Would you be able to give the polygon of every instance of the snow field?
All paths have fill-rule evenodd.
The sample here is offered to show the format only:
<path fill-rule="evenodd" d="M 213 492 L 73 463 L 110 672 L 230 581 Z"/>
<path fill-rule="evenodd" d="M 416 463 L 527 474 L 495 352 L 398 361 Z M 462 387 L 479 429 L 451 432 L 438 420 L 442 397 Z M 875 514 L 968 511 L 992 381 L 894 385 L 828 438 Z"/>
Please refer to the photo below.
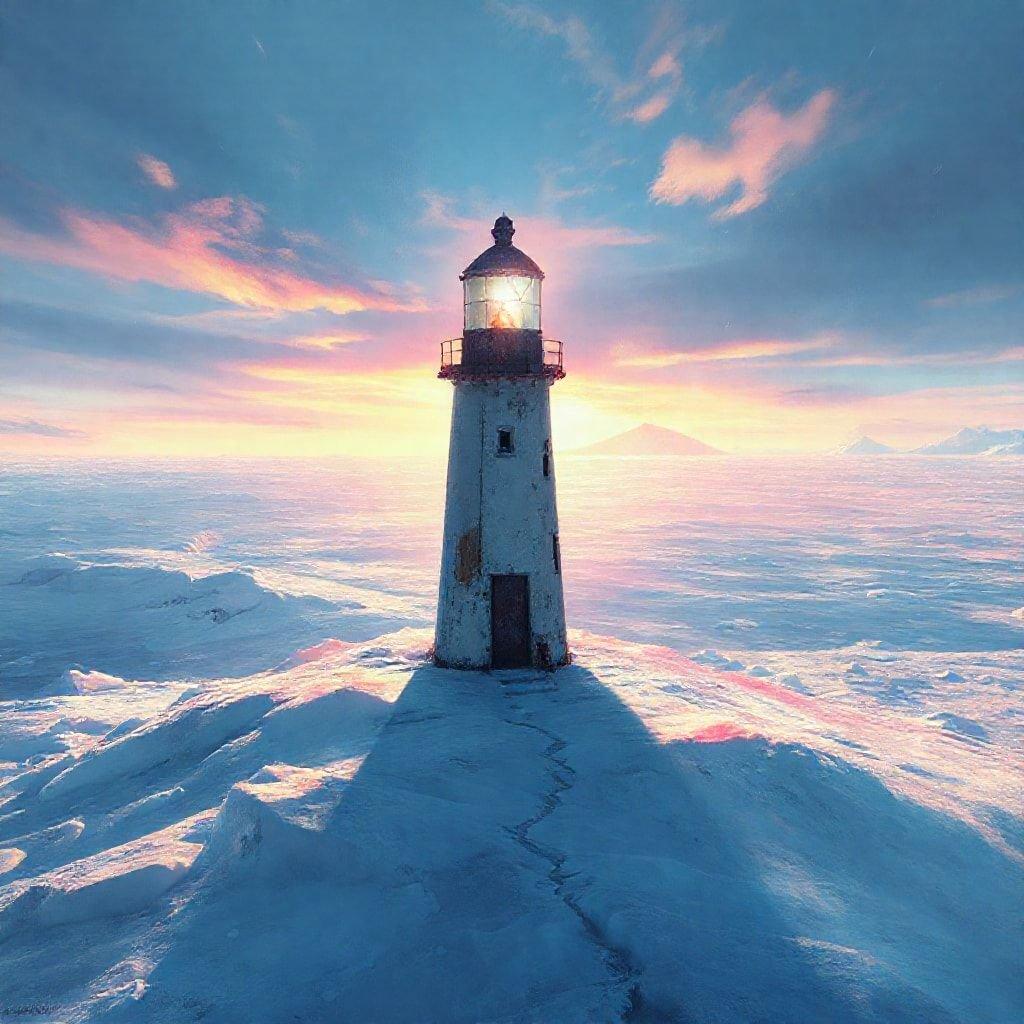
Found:
<path fill-rule="evenodd" d="M 922 722 L 921 751 L 944 761 L 946 781 L 899 771 L 907 740 L 903 718 L 834 712 L 826 703 L 708 653 L 695 662 L 669 650 L 577 633 L 577 664 L 550 677 L 442 672 L 422 663 L 429 633 L 408 631 L 365 644 L 324 644 L 250 678 L 207 681 L 199 694 L 172 699 L 146 719 L 76 754 L 31 759 L 0 791 L 0 847 L 22 851 L 0 894 L 0 1006 L 52 1005 L 51 1020 L 276 1022 L 296 1013 L 304 1020 L 461 1021 L 600 1020 L 961 1021 L 1010 1023 L 1021 996 L 1016 970 L 1024 880 L 1020 858 L 984 826 L 980 808 L 957 805 L 958 776 L 976 771 L 975 749 Z M 47 716 L 81 696 L 40 699 Z"/>

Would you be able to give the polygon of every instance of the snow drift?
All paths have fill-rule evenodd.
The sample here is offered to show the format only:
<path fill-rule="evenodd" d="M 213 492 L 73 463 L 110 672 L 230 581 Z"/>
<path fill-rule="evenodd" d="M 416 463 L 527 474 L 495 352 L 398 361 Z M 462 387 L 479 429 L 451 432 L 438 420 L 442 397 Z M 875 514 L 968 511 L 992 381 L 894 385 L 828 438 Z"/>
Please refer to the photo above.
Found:
<path fill-rule="evenodd" d="M 136 1022 L 205 1019 L 221 1022 L 610 1020 L 966 1022 L 1010 1024 L 1020 1004 L 1018 973 L 1024 872 L 1011 841 L 1017 760 L 991 756 L 960 721 L 908 723 L 903 716 L 834 706 L 710 651 L 695 662 L 667 649 L 578 634 L 576 664 L 553 675 L 447 673 L 424 663 L 428 634 L 408 631 L 364 645 L 325 643 L 302 652 L 277 671 L 204 683 L 194 695 L 175 684 L 150 684 L 164 704 L 140 721 L 129 699 L 104 735 L 85 734 L 77 751 L 28 756 L 0 789 L 0 849 L 19 851 L 0 861 L 0 1007 L 44 1008 L 33 1019 Z M 22 717 L 61 713 L 70 721 L 85 695 L 69 694 L 21 704 Z M 989 779 L 966 801 L 962 781 L 981 773 Z"/>

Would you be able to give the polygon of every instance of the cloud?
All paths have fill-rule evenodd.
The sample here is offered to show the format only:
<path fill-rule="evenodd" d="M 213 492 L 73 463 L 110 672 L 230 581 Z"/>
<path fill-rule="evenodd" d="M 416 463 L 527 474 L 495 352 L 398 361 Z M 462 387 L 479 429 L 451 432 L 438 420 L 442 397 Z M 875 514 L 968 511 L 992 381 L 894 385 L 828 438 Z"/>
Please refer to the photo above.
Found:
<path fill-rule="evenodd" d="M 524 225 L 531 238 L 531 251 L 537 237 L 542 236 L 554 247 L 565 249 L 634 246 L 648 244 L 656 240 L 657 236 L 635 232 L 629 229 L 612 225 L 570 225 L 556 217 L 518 216 L 514 218 L 518 230 Z M 455 214 L 453 199 L 435 192 L 426 192 L 422 194 L 427 205 L 421 222 L 428 225 L 480 237 L 490 228 L 486 216 L 471 217 Z"/>
<path fill-rule="evenodd" d="M 329 351 L 346 345 L 369 340 L 366 335 L 356 332 L 346 332 L 332 331 L 328 333 L 305 335 L 282 339 L 282 343 L 295 348 L 321 350 Z"/>
<path fill-rule="evenodd" d="M 115 390 L 124 384 L 129 374 L 149 370 L 149 379 L 162 383 L 212 384 L 226 366 L 252 357 L 257 350 L 264 358 L 287 355 L 293 349 L 286 342 L 256 338 L 244 333 L 214 333 L 196 323 L 176 318 L 111 317 L 80 309 L 70 309 L 9 300 L 4 307 L 0 345 L 21 351 L 14 369 L 20 370 L 28 356 L 47 357 L 51 374 L 67 372 L 69 361 L 76 361 L 73 374 L 83 374 L 82 363 L 106 362 L 101 377 Z"/>
<path fill-rule="evenodd" d="M 678 55 L 682 43 L 678 41 L 661 52 L 648 69 L 646 77 L 649 83 L 655 83 L 659 90 L 626 111 L 626 118 L 642 124 L 647 124 L 657 119 L 667 110 L 683 84 L 683 69 Z"/>
<path fill-rule="evenodd" d="M 141 153 L 137 158 L 137 164 L 151 182 L 161 188 L 168 190 L 174 190 L 177 186 L 176 179 L 168 164 L 148 154 Z"/>
<path fill-rule="evenodd" d="M 925 305 L 934 308 L 952 308 L 993 303 L 1013 297 L 1024 290 L 1024 286 L 1017 284 L 1004 286 L 998 285 L 982 286 L 970 289 L 945 294 L 926 300 Z"/>
<path fill-rule="evenodd" d="M 659 369 L 682 364 L 737 360 L 771 359 L 830 347 L 835 341 L 829 334 L 806 340 L 753 339 L 727 342 L 710 348 L 678 351 L 662 348 L 645 349 L 641 347 L 629 345 L 620 345 L 613 350 L 613 362 L 616 366 L 647 369 Z"/>
<path fill-rule="evenodd" d="M 649 123 L 665 112 L 671 101 L 671 96 L 665 92 L 661 92 L 640 104 L 629 112 L 628 117 L 638 123 Z"/>
<path fill-rule="evenodd" d="M 583 77 L 609 106 L 616 118 L 646 124 L 661 116 L 668 108 L 682 86 L 683 72 L 679 54 L 687 37 L 664 21 L 656 27 L 661 50 L 644 72 L 628 76 L 621 74 L 612 58 L 596 41 L 586 22 L 574 15 L 559 19 L 535 7 L 492 0 L 490 7 L 516 27 L 562 41 L 568 57 L 579 69 Z M 695 41 L 703 42 L 710 37 L 707 33 L 694 34 Z"/>
<path fill-rule="evenodd" d="M 53 438 L 61 438 L 66 439 L 86 436 L 82 431 L 58 426 L 33 420 L 20 420 L 0 419 L 0 434 L 9 435 L 30 435 Z"/>
<path fill-rule="evenodd" d="M 288 315 L 286 311 L 229 307 L 184 314 L 149 314 L 148 319 L 155 323 L 164 323 L 190 330 L 196 330 L 233 337 L 239 337 L 260 340 L 265 329 L 277 323 L 284 317 Z"/>
<path fill-rule="evenodd" d="M 322 239 L 315 233 L 306 231 L 294 231 L 286 229 L 282 229 L 282 235 L 291 244 L 297 246 L 306 246 L 318 248 L 323 247 L 324 243 Z"/>
<path fill-rule="evenodd" d="M 871 392 L 866 388 L 860 386 L 841 384 L 818 384 L 780 391 L 774 395 L 774 400 L 780 404 L 794 406 L 829 407 L 852 404 L 863 401 L 871 397 Z"/>
<path fill-rule="evenodd" d="M 421 308 L 416 302 L 403 302 L 380 289 L 321 280 L 295 269 L 296 257 L 292 250 L 259 243 L 263 228 L 263 209 L 246 198 L 224 196 L 193 203 L 174 213 L 162 215 L 153 223 L 134 217 L 125 222 L 69 207 L 58 211 L 63 233 L 57 236 L 32 232 L 0 219 L 0 251 L 18 258 L 76 268 L 123 281 L 148 282 L 170 288 L 216 296 L 243 308 L 295 312 L 323 309 L 340 315 L 362 310 L 405 311 Z"/>
<path fill-rule="evenodd" d="M 649 190 L 651 197 L 658 202 L 680 205 L 692 199 L 699 199 L 709 203 L 722 198 L 739 186 L 740 194 L 732 203 L 715 211 L 715 219 L 724 219 L 750 211 L 767 201 L 769 187 L 779 176 L 799 163 L 823 135 L 836 100 L 834 91 L 827 89 L 819 92 L 800 109 L 789 114 L 778 111 L 764 95 L 735 117 L 730 126 L 731 141 L 727 145 L 716 147 L 687 136 L 678 136 L 666 151 L 660 174 Z"/>
<path fill-rule="evenodd" d="M 516 233 L 515 241 L 564 289 L 570 281 L 578 279 L 598 251 L 647 245 L 657 240 L 657 236 L 638 232 L 616 225 L 588 224 L 569 224 L 556 216 L 520 215 L 518 211 L 508 211 L 515 221 Z M 456 274 L 480 251 L 492 244 L 488 234 L 498 205 L 474 216 L 466 216 L 455 212 L 455 204 L 451 198 L 432 192 L 422 195 L 427 205 L 421 223 L 432 227 L 454 232 L 460 237 L 457 241 L 438 248 L 434 262 L 443 267 L 455 258 L 458 264 Z"/>
<path fill-rule="evenodd" d="M 648 71 L 648 77 L 655 80 L 662 79 L 682 79 L 682 70 L 676 51 L 667 50 L 652 64 Z"/>

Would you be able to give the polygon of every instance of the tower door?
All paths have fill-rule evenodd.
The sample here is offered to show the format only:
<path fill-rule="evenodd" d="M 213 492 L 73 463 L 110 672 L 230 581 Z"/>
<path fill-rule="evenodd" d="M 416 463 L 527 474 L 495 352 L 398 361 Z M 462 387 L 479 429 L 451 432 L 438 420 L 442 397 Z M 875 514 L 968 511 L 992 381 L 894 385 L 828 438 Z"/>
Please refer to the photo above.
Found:
<path fill-rule="evenodd" d="M 491 575 L 491 663 L 494 668 L 529 667 L 531 663 L 529 594 L 528 576 L 516 574 L 512 575 Z"/>

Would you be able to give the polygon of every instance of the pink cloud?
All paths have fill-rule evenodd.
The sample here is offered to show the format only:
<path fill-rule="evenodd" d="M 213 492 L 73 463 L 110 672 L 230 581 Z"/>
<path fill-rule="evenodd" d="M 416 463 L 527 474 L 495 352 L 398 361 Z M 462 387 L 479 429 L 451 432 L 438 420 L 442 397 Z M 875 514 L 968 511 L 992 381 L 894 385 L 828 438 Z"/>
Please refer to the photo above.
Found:
<path fill-rule="evenodd" d="M 177 212 L 161 216 L 154 224 L 135 217 L 125 223 L 68 207 L 59 212 L 66 233 L 58 238 L 26 231 L 0 220 L 0 250 L 17 258 L 68 266 L 128 282 L 149 282 L 166 287 L 217 296 L 239 306 L 256 309 L 295 312 L 322 309 L 340 314 L 369 309 L 392 311 L 420 308 L 415 304 L 403 303 L 377 289 L 324 281 L 280 265 L 280 261 L 296 262 L 291 250 L 267 247 L 258 241 L 263 226 L 262 208 L 243 197 L 217 197 L 191 204 Z"/>
<path fill-rule="evenodd" d="M 662 53 L 649 69 L 648 77 L 655 80 L 663 78 L 674 80 L 680 80 L 682 76 L 682 68 L 678 58 L 678 48 L 672 48 Z"/>
<path fill-rule="evenodd" d="M 780 175 L 800 162 L 823 135 L 836 100 L 835 92 L 827 89 L 819 92 L 801 108 L 791 114 L 782 113 L 763 96 L 735 117 L 730 126 L 731 142 L 718 148 L 686 136 L 677 137 L 666 152 L 660 174 L 650 189 L 651 197 L 659 202 L 680 205 L 694 198 L 709 202 L 723 198 L 738 185 L 741 189 L 739 197 L 714 213 L 717 220 L 748 212 L 764 203 L 770 186 Z"/>
<path fill-rule="evenodd" d="M 137 164 L 151 182 L 161 188 L 168 190 L 174 190 L 177 186 L 176 179 L 168 164 L 148 154 L 138 154 Z"/>
<path fill-rule="evenodd" d="M 646 245 L 656 240 L 656 236 L 639 233 L 615 225 L 570 225 L 555 217 L 515 216 L 516 231 L 522 233 L 523 244 L 532 252 L 543 249 L 560 250 Z M 425 193 L 426 209 L 423 216 L 423 223 L 470 236 L 475 244 L 486 238 L 486 233 L 490 226 L 488 215 L 469 217 L 455 214 L 453 200 L 437 193 Z M 515 242 L 520 242 L 518 233 Z"/>
<path fill-rule="evenodd" d="M 672 99 L 672 92 L 665 91 L 656 94 L 631 110 L 627 116 L 632 120 L 641 124 L 649 123 L 663 114 L 670 104 Z"/>
<path fill-rule="evenodd" d="M 659 90 L 627 111 L 625 117 L 639 124 L 647 124 L 657 119 L 668 109 L 678 92 L 683 82 L 683 73 L 678 54 L 680 46 L 678 42 L 662 52 L 650 67 L 647 73 L 647 79 L 661 86 Z"/>
<path fill-rule="evenodd" d="M 512 209 L 506 212 L 514 219 L 516 231 L 514 242 L 535 260 L 561 291 L 591 268 L 599 251 L 647 245 L 657 240 L 657 236 L 635 232 L 617 225 L 587 224 L 570 224 L 555 216 L 535 216 Z M 500 204 L 489 205 L 471 217 L 456 212 L 453 199 L 433 193 L 424 194 L 427 205 L 422 221 L 425 225 L 453 233 L 456 237 L 442 240 L 431 252 L 431 261 L 437 272 L 437 288 L 452 306 L 459 300 L 461 288 L 454 279 L 472 258 L 493 243 L 489 235 L 494 218 L 501 210 Z M 546 315 L 554 311 L 551 292 L 545 300 Z"/>

